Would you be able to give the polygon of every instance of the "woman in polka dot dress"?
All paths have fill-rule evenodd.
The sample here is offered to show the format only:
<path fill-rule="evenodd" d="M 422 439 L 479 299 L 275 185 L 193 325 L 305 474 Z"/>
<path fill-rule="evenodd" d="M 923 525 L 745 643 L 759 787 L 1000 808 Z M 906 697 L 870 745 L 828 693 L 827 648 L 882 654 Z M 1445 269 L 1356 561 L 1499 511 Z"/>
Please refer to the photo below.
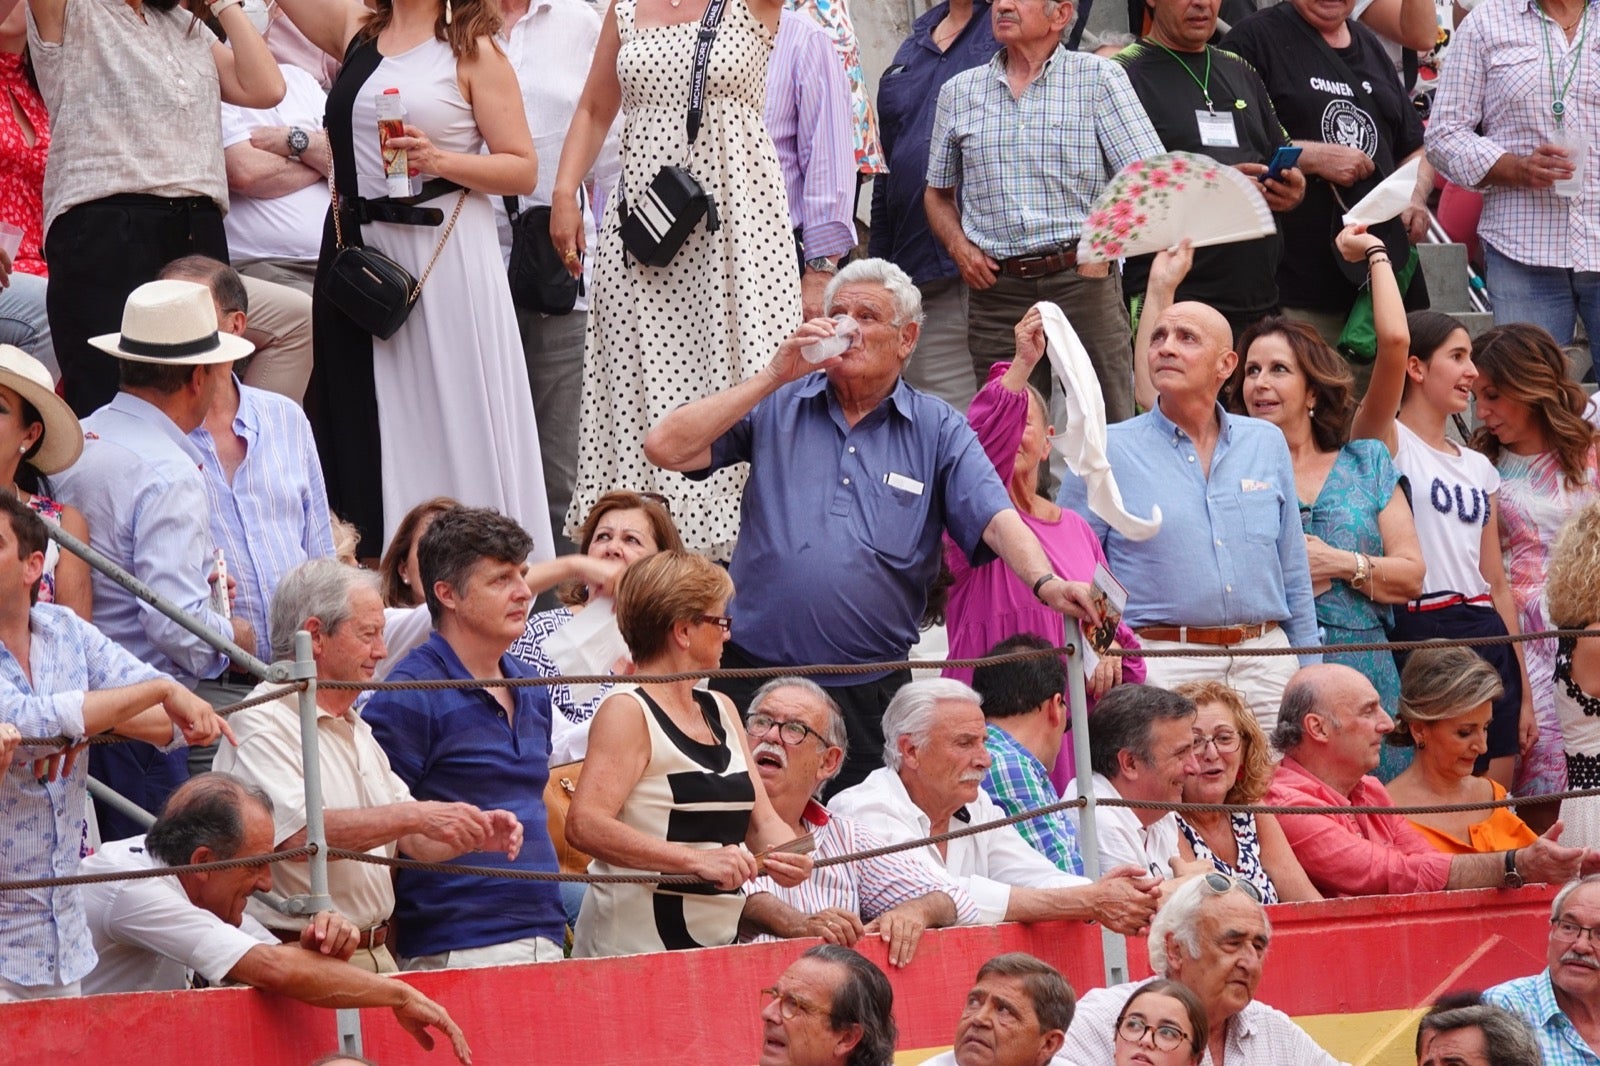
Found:
<path fill-rule="evenodd" d="M 554 190 L 551 232 L 557 251 L 584 253 L 576 193 L 620 107 L 623 113 L 622 178 L 629 203 L 638 203 L 662 165 L 685 165 L 714 199 L 721 226 L 714 233 L 699 224 L 666 268 L 645 267 L 623 252 L 615 195 L 610 196 L 600 234 L 586 346 L 577 481 L 566 523 L 569 535 L 601 494 L 616 489 L 660 492 L 668 497 L 686 548 L 727 561 L 737 537 L 739 499 L 747 472 L 743 464 L 698 481 L 652 467 L 641 447 L 648 428 L 681 403 L 719 391 L 757 372 L 800 320 L 798 266 L 779 165 L 762 117 L 767 67 L 781 0 L 727 0 L 710 53 L 699 135 L 690 147 L 686 125 L 693 56 L 705 0 L 616 0 L 605 21 L 584 93 L 564 145 Z"/>

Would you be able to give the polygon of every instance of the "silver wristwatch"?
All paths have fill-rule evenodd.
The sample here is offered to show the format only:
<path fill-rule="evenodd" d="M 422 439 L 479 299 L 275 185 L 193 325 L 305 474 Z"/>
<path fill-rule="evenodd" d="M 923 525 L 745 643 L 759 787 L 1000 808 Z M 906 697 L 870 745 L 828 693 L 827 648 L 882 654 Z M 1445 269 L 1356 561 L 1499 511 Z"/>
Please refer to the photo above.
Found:
<path fill-rule="evenodd" d="M 300 161 L 301 154 L 310 146 L 310 137 L 306 130 L 296 127 L 289 127 L 286 136 L 286 140 L 288 151 L 288 158 L 293 161 Z"/>

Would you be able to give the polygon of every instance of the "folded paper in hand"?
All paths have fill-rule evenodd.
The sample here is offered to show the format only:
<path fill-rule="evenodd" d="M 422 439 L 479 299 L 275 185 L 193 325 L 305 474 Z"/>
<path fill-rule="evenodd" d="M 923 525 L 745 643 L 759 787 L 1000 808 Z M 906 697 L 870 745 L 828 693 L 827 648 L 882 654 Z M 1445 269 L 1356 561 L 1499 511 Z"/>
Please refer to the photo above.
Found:
<path fill-rule="evenodd" d="M 1420 155 L 1401 167 L 1381 182 L 1344 214 L 1342 220 L 1345 225 L 1363 224 L 1369 226 L 1377 225 L 1397 217 L 1409 206 L 1418 178 L 1421 159 Z"/>

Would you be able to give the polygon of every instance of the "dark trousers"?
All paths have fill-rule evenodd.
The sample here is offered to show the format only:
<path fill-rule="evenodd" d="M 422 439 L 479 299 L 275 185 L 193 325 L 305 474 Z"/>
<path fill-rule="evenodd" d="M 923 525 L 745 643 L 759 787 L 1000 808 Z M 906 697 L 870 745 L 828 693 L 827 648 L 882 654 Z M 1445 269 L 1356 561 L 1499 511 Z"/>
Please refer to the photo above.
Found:
<path fill-rule="evenodd" d="M 1506 636 L 1505 623 L 1491 605 L 1462 603 L 1431 611 L 1413 611 L 1401 604 L 1394 608 L 1390 639 L 1397 641 L 1446 640 L 1483 636 Z M 1500 674 L 1504 690 L 1502 696 L 1493 702 L 1485 755 L 1480 757 L 1477 768 L 1478 772 L 1486 771 L 1489 759 L 1518 754 L 1519 748 L 1519 730 L 1522 693 L 1522 673 L 1512 644 L 1478 646 L 1472 650 Z M 1397 669 L 1403 671 L 1409 652 L 1395 652 Z"/>
<path fill-rule="evenodd" d="M 147 743 L 134 741 L 92 747 L 89 752 L 89 774 L 154 816 L 173 791 L 188 778 L 187 748 L 164 754 Z M 101 802 L 95 806 L 101 840 L 108 841 L 145 834 L 147 827 Z"/>
<path fill-rule="evenodd" d="M 50 274 L 45 302 L 68 403 L 81 418 L 110 401 L 118 390 L 119 361 L 87 343 L 92 336 L 119 332 L 125 299 L 140 284 L 154 279 L 167 262 L 191 254 L 202 254 L 228 262 L 228 248 L 220 210 L 208 197 L 169 198 L 125 193 L 75 206 L 53 221 L 44 243 Z"/>
<path fill-rule="evenodd" d="M 1028 280 L 1001 274 L 989 289 L 969 291 L 968 340 L 979 385 L 986 381 L 990 367 L 997 361 L 1013 359 L 1015 351 L 1014 327 L 1035 303 L 1049 300 L 1059 306 L 1082 341 L 1100 382 L 1108 424 L 1125 420 L 1134 414 L 1132 336 L 1127 305 L 1123 298 L 1119 271 L 1114 266 L 1104 278 L 1087 278 L 1070 269 L 1045 277 Z M 1041 360 L 1030 380 L 1045 396 L 1051 395 L 1049 361 Z"/>
<path fill-rule="evenodd" d="M 827 784 L 824 795 L 828 796 L 862 781 L 868 774 L 884 765 L 882 755 L 884 744 L 881 722 L 884 710 L 895 693 L 911 680 L 910 670 L 899 670 L 873 681 L 833 686 L 834 677 L 813 677 L 840 706 L 846 727 L 849 749 L 841 771 Z M 714 678 L 710 683 L 712 688 L 729 696 L 744 716 L 755 693 L 768 679 Z M 779 665 L 758 660 L 730 642 L 724 646 L 721 666 L 728 669 L 764 668 Z"/>

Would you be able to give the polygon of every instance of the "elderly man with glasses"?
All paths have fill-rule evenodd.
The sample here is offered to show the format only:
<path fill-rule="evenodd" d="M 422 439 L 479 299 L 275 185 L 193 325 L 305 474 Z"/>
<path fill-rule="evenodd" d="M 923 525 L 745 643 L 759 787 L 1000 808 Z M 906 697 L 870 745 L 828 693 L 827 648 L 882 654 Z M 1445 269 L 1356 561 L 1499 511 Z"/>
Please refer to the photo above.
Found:
<path fill-rule="evenodd" d="M 1271 925 L 1256 888 L 1247 881 L 1212 872 L 1189 879 L 1174 889 L 1152 922 L 1147 944 L 1152 971 L 1186 986 L 1202 1001 L 1210 1026 L 1203 1066 L 1333 1066 L 1338 1062 L 1283 1013 L 1255 999 L 1271 937 Z M 1079 1002 L 1060 1056 L 1075 1063 L 1100 1063 L 1113 1061 L 1116 1021 L 1126 1001 L 1139 989 L 1139 982 L 1088 991 Z"/>
<path fill-rule="evenodd" d="M 1600 876 L 1592 874 L 1566 884 L 1553 901 L 1545 970 L 1537 974 L 1512 980 L 1490 988 L 1483 994 L 1484 1001 L 1517 1014 L 1533 1026 L 1545 1066 L 1590 1066 L 1600 1062 Z"/>
<path fill-rule="evenodd" d="M 899 967 L 910 963 L 924 929 L 978 921 L 978 911 L 970 896 L 944 875 L 903 854 L 889 854 L 866 860 L 815 869 L 810 880 L 786 889 L 765 875 L 752 882 L 740 925 L 744 938 L 769 939 L 820 936 L 827 942 L 848 947 L 870 931 L 887 941 L 889 962 Z M 842 714 L 826 692 L 811 681 L 793 677 L 770 680 L 753 698 L 746 724 L 752 756 L 774 809 L 797 838 L 810 833 L 816 842 L 815 859 L 874 850 L 884 841 L 860 822 L 831 813 L 813 795 L 840 770 L 847 744 Z"/>
<path fill-rule="evenodd" d="M 811 948 L 782 973 L 773 986 L 762 989 L 762 1044 L 758 1066 L 888 1066 L 893 1061 L 897 1030 L 892 1014 L 893 991 L 884 974 L 874 964 L 852 950 L 830 943 Z"/>

